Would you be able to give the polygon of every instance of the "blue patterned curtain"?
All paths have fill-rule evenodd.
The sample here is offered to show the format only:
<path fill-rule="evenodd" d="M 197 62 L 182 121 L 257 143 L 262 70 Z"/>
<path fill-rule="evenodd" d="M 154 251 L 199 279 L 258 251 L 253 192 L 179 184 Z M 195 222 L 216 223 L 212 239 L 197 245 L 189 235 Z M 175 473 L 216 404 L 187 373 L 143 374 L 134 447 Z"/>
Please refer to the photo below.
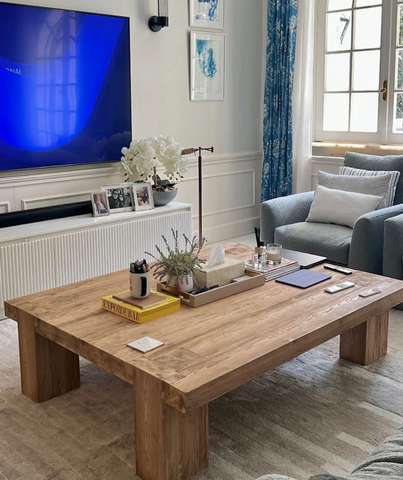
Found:
<path fill-rule="evenodd" d="M 264 105 L 264 133 L 263 144 L 264 156 L 262 186 L 262 201 L 282 196 L 286 196 L 292 193 L 292 101 L 297 21 L 297 9 L 298 0 L 268 0 L 268 31 L 266 57 L 266 79 Z"/>

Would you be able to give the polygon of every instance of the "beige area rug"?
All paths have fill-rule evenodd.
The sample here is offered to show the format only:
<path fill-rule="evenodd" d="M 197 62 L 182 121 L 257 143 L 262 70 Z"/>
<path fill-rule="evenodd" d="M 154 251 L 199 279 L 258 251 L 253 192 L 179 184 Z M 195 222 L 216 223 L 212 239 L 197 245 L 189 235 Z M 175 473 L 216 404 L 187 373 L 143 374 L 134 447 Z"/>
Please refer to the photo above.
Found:
<path fill-rule="evenodd" d="M 210 467 L 194 478 L 198 480 L 251 480 L 268 473 L 284 473 L 302 480 L 323 471 L 344 476 L 403 421 L 403 312 L 393 311 L 391 317 L 389 355 L 368 368 L 362 367 L 338 359 L 338 339 L 333 340 L 262 376 L 212 403 L 210 407 Z M 81 366 L 82 385 L 80 389 L 39 405 L 32 402 L 20 393 L 17 329 L 13 320 L 0 321 L 0 479 L 17 480 L 114 480 L 139 479 L 135 474 L 133 390 L 129 385 L 83 359 Z"/>

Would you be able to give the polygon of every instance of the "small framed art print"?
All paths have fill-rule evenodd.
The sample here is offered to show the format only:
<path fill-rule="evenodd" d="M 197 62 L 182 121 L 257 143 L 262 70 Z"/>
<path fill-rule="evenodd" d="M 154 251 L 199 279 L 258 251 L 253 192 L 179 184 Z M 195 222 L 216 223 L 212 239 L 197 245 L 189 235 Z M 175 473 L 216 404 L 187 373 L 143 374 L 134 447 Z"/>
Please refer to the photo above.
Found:
<path fill-rule="evenodd" d="M 200 27 L 212 29 L 224 29 L 224 0 L 189 0 L 189 13 L 190 19 L 189 23 L 191 27 Z"/>
<path fill-rule="evenodd" d="M 145 183 L 133 183 L 134 210 L 139 211 L 154 209 L 154 201 L 152 188 L 151 183 L 143 182 Z"/>
<path fill-rule="evenodd" d="M 191 70 L 190 95 L 191 101 L 212 100 L 224 100 L 225 68 L 225 35 L 220 33 L 210 33 L 194 31 L 191 34 L 190 65 Z"/>
<path fill-rule="evenodd" d="M 133 210 L 133 196 L 132 183 L 125 183 L 121 184 L 108 185 L 102 186 L 102 191 L 106 192 L 110 209 L 110 213 L 124 212 Z"/>
<path fill-rule="evenodd" d="M 110 212 L 108 200 L 106 193 L 106 192 L 102 191 L 100 192 L 92 192 L 91 195 L 91 200 L 92 204 L 93 214 L 94 217 L 101 216 L 110 215 Z"/>

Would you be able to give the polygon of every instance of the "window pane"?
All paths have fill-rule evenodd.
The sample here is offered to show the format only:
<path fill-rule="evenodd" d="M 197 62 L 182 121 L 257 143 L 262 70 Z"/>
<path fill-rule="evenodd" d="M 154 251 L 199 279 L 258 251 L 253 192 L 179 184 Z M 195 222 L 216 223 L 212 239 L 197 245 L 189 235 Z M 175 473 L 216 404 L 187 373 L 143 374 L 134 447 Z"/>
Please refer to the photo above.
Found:
<path fill-rule="evenodd" d="M 355 6 L 358 7 L 363 7 L 367 6 L 378 5 L 382 4 L 382 0 L 356 0 L 356 2 Z"/>
<path fill-rule="evenodd" d="M 334 54 L 326 55 L 325 80 L 325 91 L 349 91 L 350 77 L 350 53 L 343 53 L 341 54 Z"/>
<path fill-rule="evenodd" d="M 396 53 L 397 58 L 396 59 L 396 89 L 403 89 L 403 50 L 399 49 Z"/>
<path fill-rule="evenodd" d="M 366 90 L 379 90 L 380 64 L 380 50 L 375 50 L 371 51 L 354 52 L 353 57 L 353 91 Z"/>
<path fill-rule="evenodd" d="M 403 94 L 401 93 L 397 93 L 396 95 L 395 93 L 394 106 L 394 111 L 393 132 L 396 133 L 403 133 Z"/>
<path fill-rule="evenodd" d="M 324 94 L 324 112 L 323 131 L 348 131 L 349 102 L 349 93 L 343 93 L 339 94 Z"/>
<path fill-rule="evenodd" d="M 399 46 L 403 46 L 403 5 L 399 3 L 398 7 L 397 24 L 398 29 L 397 34 L 397 45 Z"/>
<path fill-rule="evenodd" d="M 336 51 L 351 50 L 351 19 L 352 11 L 345 11 L 342 12 L 327 14 L 327 52 Z"/>
<path fill-rule="evenodd" d="M 381 27 L 382 7 L 376 7 L 356 11 L 355 14 L 354 43 L 354 49 L 378 48 L 380 47 L 381 39 Z"/>
<path fill-rule="evenodd" d="M 378 117 L 379 93 L 353 93 L 351 102 L 351 123 L 350 130 L 356 132 L 378 132 Z"/>
<path fill-rule="evenodd" d="M 328 11 L 342 10 L 345 9 L 352 8 L 352 0 L 329 0 L 328 3 Z"/>

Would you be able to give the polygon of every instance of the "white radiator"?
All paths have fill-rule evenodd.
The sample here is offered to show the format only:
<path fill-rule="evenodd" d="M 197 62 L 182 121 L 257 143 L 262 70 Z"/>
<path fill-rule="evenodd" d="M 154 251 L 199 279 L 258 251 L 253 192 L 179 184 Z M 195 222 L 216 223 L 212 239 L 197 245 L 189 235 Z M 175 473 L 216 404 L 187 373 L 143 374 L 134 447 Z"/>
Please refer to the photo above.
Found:
<path fill-rule="evenodd" d="M 192 223 L 191 208 L 158 215 L 83 229 L 69 233 L 48 235 L 39 239 L 32 238 L 20 239 L 13 243 L 8 241 L 6 245 L 0 247 L 0 318 L 4 318 L 3 301 L 14 298 L 128 268 L 133 260 L 146 258 L 151 262 L 151 257 L 146 257 L 145 250 L 156 255 L 155 243 L 162 247 L 162 235 L 164 235 L 172 246 L 173 240 L 171 228 L 185 234 L 190 238 L 192 234 Z M 181 240 L 182 247 L 185 242 Z"/>

